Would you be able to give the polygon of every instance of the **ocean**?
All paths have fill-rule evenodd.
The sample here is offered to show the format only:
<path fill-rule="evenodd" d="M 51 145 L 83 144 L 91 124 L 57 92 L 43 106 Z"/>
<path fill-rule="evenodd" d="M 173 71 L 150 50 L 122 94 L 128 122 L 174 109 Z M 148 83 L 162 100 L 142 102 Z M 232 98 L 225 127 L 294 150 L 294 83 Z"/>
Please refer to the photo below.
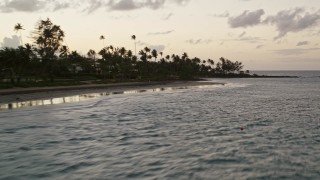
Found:
<path fill-rule="evenodd" d="M 0 110 L 0 179 L 192 179 L 320 179 L 320 71 L 260 71 L 255 73 L 261 75 L 281 75 L 300 76 L 297 78 L 207 79 L 210 81 L 227 83 L 222 85 L 154 90 L 96 96 L 87 100 L 11 109 Z"/>

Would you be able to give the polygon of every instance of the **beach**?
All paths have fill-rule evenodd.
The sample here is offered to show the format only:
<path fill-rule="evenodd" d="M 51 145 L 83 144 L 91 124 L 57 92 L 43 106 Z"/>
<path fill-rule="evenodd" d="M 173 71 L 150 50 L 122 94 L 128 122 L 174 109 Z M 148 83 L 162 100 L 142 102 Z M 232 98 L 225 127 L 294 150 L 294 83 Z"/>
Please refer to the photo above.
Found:
<path fill-rule="evenodd" d="M 135 90 L 145 90 L 152 89 L 174 87 L 172 88 L 183 87 L 199 86 L 214 85 L 223 85 L 225 84 L 220 82 L 204 81 L 153 81 L 149 82 L 130 82 L 124 83 L 102 84 L 92 84 L 72 86 L 66 86 L 44 87 L 21 88 L 3 89 L 0 90 L 0 104 L 4 104 L 16 102 L 20 102 L 36 100 L 55 98 L 69 96 L 85 94 L 94 93 L 111 93 L 124 91 Z"/>

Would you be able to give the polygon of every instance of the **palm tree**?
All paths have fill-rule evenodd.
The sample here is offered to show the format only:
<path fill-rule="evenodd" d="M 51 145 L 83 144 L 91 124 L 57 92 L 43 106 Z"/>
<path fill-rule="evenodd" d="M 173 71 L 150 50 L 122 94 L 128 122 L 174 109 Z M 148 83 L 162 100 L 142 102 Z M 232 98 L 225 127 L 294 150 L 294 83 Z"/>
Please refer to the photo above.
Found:
<path fill-rule="evenodd" d="M 67 56 L 69 52 L 69 48 L 67 46 L 63 45 L 60 49 L 60 57 L 67 57 Z"/>
<path fill-rule="evenodd" d="M 21 46 L 23 44 L 21 32 L 21 30 L 24 30 L 22 25 L 19 23 L 18 23 L 14 26 L 14 30 L 17 32 L 20 32 L 20 38 Z"/>
<path fill-rule="evenodd" d="M 141 58 L 142 62 L 146 63 L 147 59 L 147 54 L 142 50 L 140 50 L 139 53 L 140 56 L 141 54 L 140 60 Z"/>
<path fill-rule="evenodd" d="M 156 61 L 158 56 L 157 50 L 153 49 L 151 53 L 153 55 L 151 56 L 155 58 L 155 62 Z"/>
<path fill-rule="evenodd" d="M 89 58 L 95 59 L 96 52 L 94 50 L 90 49 L 87 54 Z"/>
<path fill-rule="evenodd" d="M 144 50 L 146 53 L 147 54 L 152 50 L 147 47 L 145 47 Z"/>
<path fill-rule="evenodd" d="M 167 59 L 168 62 L 170 59 L 170 55 L 166 55 L 168 56 L 164 57 Z"/>
<path fill-rule="evenodd" d="M 128 58 L 132 58 L 133 55 L 131 54 L 133 54 L 131 50 L 128 50 L 127 52 L 127 56 Z"/>
<path fill-rule="evenodd" d="M 133 34 L 131 38 L 134 40 L 135 48 L 135 57 L 136 55 L 136 36 L 134 35 Z"/>
<path fill-rule="evenodd" d="M 119 52 L 122 58 L 123 56 L 124 58 L 125 53 L 126 55 L 127 50 L 123 47 L 121 48 L 120 48 Z"/>
<path fill-rule="evenodd" d="M 188 58 L 188 54 L 185 52 L 184 52 L 181 57 L 183 59 L 181 60 L 186 60 Z"/>
<path fill-rule="evenodd" d="M 101 35 L 99 39 L 103 41 L 103 47 L 105 47 L 105 41 L 104 43 L 105 39 L 105 36 L 103 35 Z"/>
<path fill-rule="evenodd" d="M 93 65 L 95 72 L 97 70 L 96 67 L 96 58 L 95 60 L 96 52 L 94 50 L 90 49 L 87 54 L 89 58 L 91 58 L 93 61 Z"/>
<path fill-rule="evenodd" d="M 114 48 L 111 44 L 108 49 L 110 49 L 113 53 L 114 49 Z"/>
<path fill-rule="evenodd" d="M 207 63 L 208 61 L 211 67 L 212 66 L 213 67 L 215 63 L 213 60 L 209 59 L 208 59 Z"/>
<path fill-rule="evenodd" d="M 104 48 L 100 50 L 98 54 L 102 56 L 106 55 L 107 54 L 107 50 L 108 49 Z"/>

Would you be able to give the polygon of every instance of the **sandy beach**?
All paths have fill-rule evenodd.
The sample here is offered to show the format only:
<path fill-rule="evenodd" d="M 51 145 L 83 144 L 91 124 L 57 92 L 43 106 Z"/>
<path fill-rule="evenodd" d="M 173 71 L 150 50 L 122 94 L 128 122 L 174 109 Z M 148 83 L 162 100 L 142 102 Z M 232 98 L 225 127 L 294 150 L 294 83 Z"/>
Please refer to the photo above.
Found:
<path fill-rule="evenodd" d="M 5 89 L 0 90 L 0 104 L 37 100 L 54 98 L 61 97 L 76 95 L 94 93 L 98 93 L 102 92 L 107 93 L 118 92 L 132 90 L 144 90 L 160 88 L 175 87 L 189 87 L 194 86 L 217 85 L 225 85 L 221 83 L 207 81 L 162 81 L 158 82 L 133 82 L 125 83 L 103 84 L 93 84 L 74 86 L 68 86 L 46 87 L 19 88 Z"/>

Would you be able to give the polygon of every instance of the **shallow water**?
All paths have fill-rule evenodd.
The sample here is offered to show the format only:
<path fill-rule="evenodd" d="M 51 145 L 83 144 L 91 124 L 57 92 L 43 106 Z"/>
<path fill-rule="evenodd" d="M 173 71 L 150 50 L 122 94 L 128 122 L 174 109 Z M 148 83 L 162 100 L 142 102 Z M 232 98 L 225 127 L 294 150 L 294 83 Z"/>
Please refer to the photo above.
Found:
<path fill-rule="evenodd" d="M 183 86 L 167 87 L 155 88 L 147 89 L 149 88 L 141 89 L 141 88 L 130 90 L 123 90 L 103 92 L 105 90 L 101 89 L 100 90 L 96 89 L 93 91 L 100 91 L 98 92 L 85 92 L 86 90 L 83 92 L 80 90 L 69 92 L 73 95 L 64 96 L 60 93 L 54 92 L 57 97 L 52 97 L 48 98 L 47 92 L 43 93 L 42 91 L 42 96 L 37 97 L 39 93 L 24 94 L 22 100 L 19 95 L 12 94 L 8 96 L 0 96 L 1 101 L 0 104 L 0 111 L 3 110 L 17 109 L 22 108 L 36 106 L 41 106 L 54 105 L 68 103 L 85 101 L 91 99 L 100 97 L 107 96 L 122 94 L 134 94 L 150 92 L 154 92 L 169 91 L 182 89 L 199 88 L 213 87 L 219 85 L 225 85 L 222 83 L 218 84 L 212 85 L 203 85 Z M 31 99 L 36 95 L 37 99 Z M 46 97 L 43 97 L 44 93 Z M 24 99 L 30 99 L 28 100 L 23 100 Z"/>
<path fill-rule="evenodd" d="M 215 79 L 214 81 L 227 82 L 226 86 L 216 86 L 134 94 L 120 94 L 99 97 L 85 101 L 55 105 L 31 107 L 4 111 L 0 111 L 0 179 L 189 179 L 320 179 L 320 173 L 320 78 L 282 79 Z"/>

